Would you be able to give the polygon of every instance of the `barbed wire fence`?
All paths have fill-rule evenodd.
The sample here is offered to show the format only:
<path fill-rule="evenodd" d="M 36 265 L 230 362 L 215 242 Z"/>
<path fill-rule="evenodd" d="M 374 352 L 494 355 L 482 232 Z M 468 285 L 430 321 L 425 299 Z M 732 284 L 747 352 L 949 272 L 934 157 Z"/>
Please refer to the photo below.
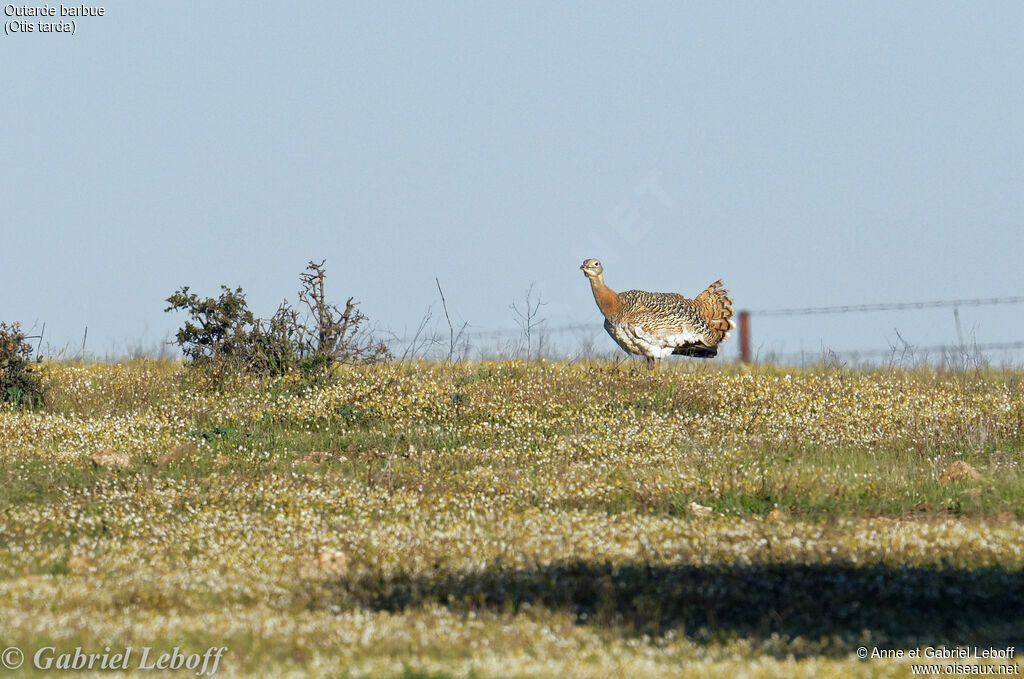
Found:
<path fill-rule="evenodd" d="M 907 302 L 897 302 L 741 311 L 739 315 L 740 361 L 754 362 L 751 352 L 752 318 L 791 317 L 827 314 L 844 314 L 953 308 L 958 340 L 955 344 L 947 343 L 923 345 L 908 344 L 897 332 L 899 343 L 885 348 L 855 349 L 838 351 L 824 348 L 818 352 L 769 353 L 764 357 L 766 362 L 803 364 L 822 360 L 831 361 L 874 362 L 881 358 L 893 363 L 907 364 L 932 362 L 937 359 L 945 365 L 965 367 L 969 364 L 978 365 L 987 362 L 988 355 L 997 352 L 1012 352 L 1024 349 L 1024 340 L 980 343 L 974 340 L 966 341 L 961 331 L 959 308 L 1024 304 L 1024 296 L 1007 296 Z"/>
<path fill-rule="evenodd" d="M 952 308 L 959 328 L 959 308 L 1024 304 L 1024 296 L 1007 296 L 940 300 L 741 310 L 737 315 L 738 350 L 733 351 L 736 361 L 803 365 L 824 362 L 868 363 L 882 361 L 904 364 L 939 362 L 947 364 L 979 363 L 996 353 L 1024 352 L 1024 340 L 991 342 L 965 341 L 961 335 L 956 343 L 911 344 L 899 337 L 899 344 L 886 347 L 834 350 L 823 346 L 819 351 L 776 352 L 768 351 L 755 357 L 751 351 L 753 324 L 755 319 L 818 315 L 921 310 Z M 561 359 L 611 358 L 622 353 L 607 339 L 599 318 L 589 322 L 575 322 L 556 325 L 545 323 L 536 330 L 541 338 L 531 355 L 523 355 L 523 330 L 518 328 L 478 329 L 465 328 L 459 335 L 458 346 L 452 347 L 444 333 L 425 330 L 424 324 L 415 336 L 391 337 L 391 343 L 397 347 L 413 348 L 413 354 L 428 358 L 449 354 L 464 359 L 548 358 Z"/>
<path fill-rule="evenodd" d="M 1019 304 L 1024 303 L 1024 296 L 977 298 L 969 299 L 929 301 L 923 302 L 887 303 L 853 305 L 775 309 L 752 311 L 748 312 L 760 316 L 787 316 L 821 314 L 839 314 L 855 312 L 886 311 L 938 308 L 982 306 L 1004 304 Z"/>

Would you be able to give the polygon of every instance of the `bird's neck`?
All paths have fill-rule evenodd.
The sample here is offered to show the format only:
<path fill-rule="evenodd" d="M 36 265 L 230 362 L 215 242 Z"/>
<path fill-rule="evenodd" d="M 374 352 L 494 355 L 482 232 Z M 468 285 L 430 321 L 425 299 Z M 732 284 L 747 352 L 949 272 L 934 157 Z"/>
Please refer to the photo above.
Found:
<path fill-rule="evenodd" d="M 600 275 L 589 278 L 596 303 L 605 317 L 617 316 L 620 306 L 618 295 L 604 283 L 603 276 Z"/>

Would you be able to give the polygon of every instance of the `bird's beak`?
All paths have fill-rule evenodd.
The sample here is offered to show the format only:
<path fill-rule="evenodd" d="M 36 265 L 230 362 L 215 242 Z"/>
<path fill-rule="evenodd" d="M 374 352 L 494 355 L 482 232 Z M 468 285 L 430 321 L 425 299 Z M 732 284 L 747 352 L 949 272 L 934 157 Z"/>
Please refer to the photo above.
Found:
<path fill-rule="evenodd" d="M 578 267 L 582 270 L 585 270 L 585 264 Z"/>

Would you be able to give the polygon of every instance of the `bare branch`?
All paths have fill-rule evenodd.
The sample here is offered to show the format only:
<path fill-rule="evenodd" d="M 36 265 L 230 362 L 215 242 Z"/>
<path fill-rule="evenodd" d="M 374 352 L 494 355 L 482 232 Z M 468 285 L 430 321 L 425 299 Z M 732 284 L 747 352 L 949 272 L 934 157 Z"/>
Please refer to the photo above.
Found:
<path fill-rule="evenodd" d="M 532 338 L 536 329 L 547 321 L 547 319 L 537 319 L 541 307 L 547 305 L 542 300 L 542 296 L 538 294 L 536 300 L 533 299 L 533 294 L 536 283 L 531 283 L 529 288 L 524 294 L 524 305 L 521 310 L 515 301 L 510 306 L 515 315 L 514 320 L 520 328 L 526 342 L 527 358 L 531 358 L 532 350 Z"/>
<path fill-rule="evenodd" d="M 455 345 L 455 340 L 454 331 L 447 308 L 445 297 L 438 278 L 435 276 L 435 280 L 441 298 L 443 309 L 450 333 L 450 341 L 447 362 L 451 363 Z"/>

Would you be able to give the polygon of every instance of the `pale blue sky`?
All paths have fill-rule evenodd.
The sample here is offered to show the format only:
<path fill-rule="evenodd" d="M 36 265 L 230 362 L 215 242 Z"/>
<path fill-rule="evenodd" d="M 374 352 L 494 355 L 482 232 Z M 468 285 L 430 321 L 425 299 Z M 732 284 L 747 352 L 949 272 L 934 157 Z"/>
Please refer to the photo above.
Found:
<path fill-rule="evenodd" d="M 373 321 L 401 335 L 415 328 L 428 309 L 441 316 L 434 276 L 441 279 L 453 316 L 478 330 L 515 327 L 509 306 L 534 281 L 551 324 L 601 321 L 578 264 L 588 256 L 602 259 L 610 286 L 695 293 L 722 276 L 740 307 L 751 309 L 1024 295 L 1024 4 L 1016 2 L 720 3 L 374 3 L 106 2 L 106 17 L 77 20 L 76 35 L 0 35 L 2 159 L 0 163 L 0 319 L 45 327 L 49 344 L 77 346 L 87 325 L 90 351 L 102 355 L 171 335 L 183 318 L 163 313 L 164 299 L 182 284 L 212 296 L 221 283 L 245 288 L 254 312 L 269 316 L 284 297 L 293 298 L 305 262 L 326 257 L 333 297 L 355 296 Z M 761 352 L 885 347 L 900 335 L 918 345 L 956 340 L 951 309 L 934 311 L 756 320 L 754 344 Z M 962 324 L 980 342 L 1024 341 L 1024 306 L 960 309 Z M 597 348 L 613 351 L 612 339 L 597 335 Z"/>

